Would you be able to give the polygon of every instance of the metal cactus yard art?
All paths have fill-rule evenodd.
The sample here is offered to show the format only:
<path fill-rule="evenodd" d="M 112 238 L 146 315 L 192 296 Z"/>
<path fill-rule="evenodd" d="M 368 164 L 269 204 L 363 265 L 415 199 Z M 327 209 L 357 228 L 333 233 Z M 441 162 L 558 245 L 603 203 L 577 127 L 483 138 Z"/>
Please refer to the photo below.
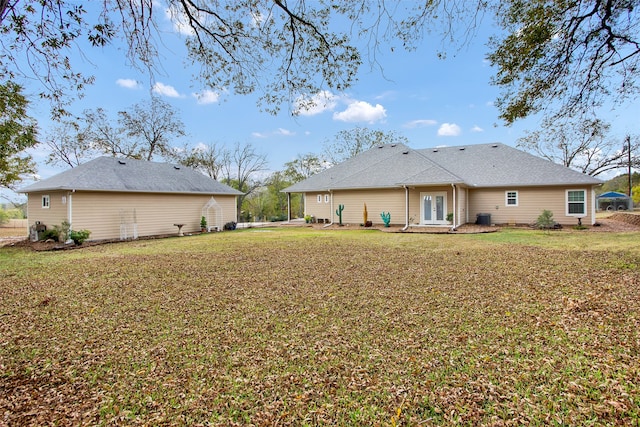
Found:
<path fill-rule="evenodd" d="M 390 226 L 390 221 L 391 215 L 390 217 L 390 212 L 382 212 L 380 215 L 384 223 L 385 228 Z"/>
<path fill-rule="evenodd" d="M 339 225 L 342 225 L 342 212 L 344 209 L 344 205 L 339 203 L 338 208 L 336 211 L 336 215 L 338 216 L 339 220 Z"/>

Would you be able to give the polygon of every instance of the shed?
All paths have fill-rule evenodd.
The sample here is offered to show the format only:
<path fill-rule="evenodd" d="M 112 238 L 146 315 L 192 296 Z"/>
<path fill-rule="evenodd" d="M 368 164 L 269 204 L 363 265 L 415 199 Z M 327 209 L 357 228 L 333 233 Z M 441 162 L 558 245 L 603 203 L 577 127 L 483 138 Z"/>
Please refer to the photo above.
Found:
<path fill-rule="evenodd" d="M 92 240 L 118 239 L 124 240 L 141 236 L 169 235 L 200 231 L 200 221 L 202 216 L 206 217 L 209 224 L 220 229 L 224 223 L 237 220 L 237 196 L 243 193 L 194 170 L 180 165 L 110 157 L 100 157 L 31 185 L 20 191 L 28 194 L 28 208 L 29 228 L 37 223 L 51 227 L 67 222 L 75 230 L 90 230 Z"/>
<path fill-rule="evenodd" d="M 607 192 L 597 196 L 597 205 L 599 210 L 604 211 L 633 210 L 633 205 L 631 197 L 623 193 L 612 191 L 611 192 Z"/>

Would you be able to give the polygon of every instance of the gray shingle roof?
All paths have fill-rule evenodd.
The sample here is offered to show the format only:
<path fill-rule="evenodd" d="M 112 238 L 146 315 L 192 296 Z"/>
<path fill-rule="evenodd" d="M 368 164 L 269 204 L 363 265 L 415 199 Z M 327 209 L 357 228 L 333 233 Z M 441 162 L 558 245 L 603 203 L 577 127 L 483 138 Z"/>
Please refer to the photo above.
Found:
<path fill-rule="evenodd" d="M 474 187 L 534 186 L 555 185 L 594 185 L 603 182 L 595 178 L 505 145 L 496 143 L 464 146 L 413 150 L 402 144 L 387 144 L 372 148 L 363 153 L 285 189 L 284 192 L 303 192 L 345 189 L 383 188 L 423 185 L 463 184 Z"/>
<path fill-rule="evenodd" d="M 448 170 L 452 173 L 463 178 L 465 184 L 476 187 L 533 186 L 562 185 L 595 185 L 603 182 L 593 177 L 503 144 L 498 143 L 416 150 L 425 156 Z"/>
<path fill-rule="evenodd" d="M 64 190 L 169 193 L 239 195 L 243 193 L 223 184 L 218 182 L 188 167 L 170 164 L 109 157 L 100 157 L 21 189 L 20 192 L 25 193 L 45 191 Z"/>

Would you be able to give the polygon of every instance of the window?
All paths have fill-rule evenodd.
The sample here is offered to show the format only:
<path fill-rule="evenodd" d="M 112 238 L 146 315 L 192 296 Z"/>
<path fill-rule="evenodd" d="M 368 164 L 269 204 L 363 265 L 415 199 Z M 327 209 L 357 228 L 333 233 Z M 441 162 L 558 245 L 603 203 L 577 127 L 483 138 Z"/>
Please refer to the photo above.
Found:
<path fill-rule="evenodd" d="M 567 216 L 582 216 L 586 215 L 586 190 L 567 190 Z"/>
<path fill-rule="evenodd" d="M 506 206 L 518 206 L 518 192 L 516 191 L 508 191 L 505 193 L 505 197 L 506 201 L 505 202 Z"/>
<path fill-rule="evenodd" d="M 42 198 L 42 208 L 48 209 L 50 206 L 50 196 L 48 195 L 43 195 Z"/>
<path fill-rule="evenodd" d="M 318 194 L 317 197 L 317 203 L 322 203 L 322 195 Z"/>
<path fill-rule="evenodd" d="M 324 198 L 325 203 L 329 203 L 329 196 L 327 193 Z"/>

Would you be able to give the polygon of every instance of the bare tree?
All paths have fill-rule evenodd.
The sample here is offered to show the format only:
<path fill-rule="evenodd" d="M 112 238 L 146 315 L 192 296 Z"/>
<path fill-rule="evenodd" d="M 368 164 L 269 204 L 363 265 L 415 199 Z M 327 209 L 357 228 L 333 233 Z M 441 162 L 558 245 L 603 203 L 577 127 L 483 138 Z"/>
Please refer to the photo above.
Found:
<path fill-rule="evenodd" d="M 324 154 L 329 162 L 336 164 L 344 161 L 376 145 L 390 143 L 408 143 L 407 138 L 394 131 L 387 132 L 360 127 L 357 127 L 352 129 L 340 131 L 335 135 L 333 140 L 327 140 L 324 144 Z"/>
<path fill-rule="evenodd" d="M 525 137 L 518 140 L 518 146 L 534 153 L 553 162 L 572 168 L 589 175 L 596 176 L 608 171 L 627 166 L 629 153 L 627 143 L 608 139 L 609 125 L 597 118 L 579 118 L 553 122 L 545 121 L 539 129 L 533 132 L 529 132 Z M 630 147 L 632 152 L 636 153 L 639 147 L 638 141 Z M 638 163 L 638 156 L 634 155 L 634 162 Z"/>
<path fill-rule="evenodd" d="M 320 158 L 315 154 L 311 153 L 308 153 L 303 155 L 298 155 L 297 158 L 285 164 L 284 176 L 288 178 L 293 183 L 301 181 L 321 171 L 326 168 L 326 164 L 322 162 Z"/>
<path fill-rule="evenodd" d="M 72 167 L 101 155 L 149 160 L 158 156 L 168 160 L 175 159 L 176 153 L 171 138 L 184 136 L 184 126 L 173 107 L 154 97 L 151 102 L 133 105 L 132 112 L 119 112 L 120 118 L 117 124 L 110 119 L 106 110 L 100 108 L 93 110 L 85 110 L 82 116 L 75 120 L 64 120 L 47 136 L 46 143 L 51 150 L 47 162 L 55 164 L 65 164 Z"/>
<path fill-rule="evenodd" d="M 215 180 L 218 180 L 224 165 L 223 163 L 225 159 L 225 149 L 214 143 L 204 146 L 196 146 L 195 148 L 185 147 L 177 157 L 179 162 L 184 165 L 197 170 L 201 172 Z"/>
<path fill-rule="evenodd" d="M 118 121 L 128 137 L 132 138 L 133 144 L 139 148 L 138 152 L 141 157 L 150 161 L 156 156 L 166 157 L 172 155 L 171 143 L 173 138 L 181 137 L 185 135 L 184 125 L 173 108 L 167 103 L 157 97 L 152 97 L 150 101 L 134 105 L 131 111 L 122 111 L 118 113 L 120 117 Z"/>
<path fill-rule="evenodd" d="M 97 154 L 88 143 L 84 137 L 80 129 L 80 125 L 75 121 L 65 121 L 53 128 L 46 136 L 44 142 L 49 149 L 49 153 L 46 164 L 63 165 L 73 168 L 92 158 Z"/>
<path fill-rule="evenodd" d="M 248 143 L 243 145 L 236 143 L 233 149 L 225 151 L 223 158 L 222 181 L 243 193 L 244 194 L 238 197 L 238 218 L 242 218 L 242 205 L 246 197 L 261 186 L 261 181 L 255 176 L 260 172 L 265 171 L 268 164 L 266 155 L 258 153 L 252 145 Z"/>

